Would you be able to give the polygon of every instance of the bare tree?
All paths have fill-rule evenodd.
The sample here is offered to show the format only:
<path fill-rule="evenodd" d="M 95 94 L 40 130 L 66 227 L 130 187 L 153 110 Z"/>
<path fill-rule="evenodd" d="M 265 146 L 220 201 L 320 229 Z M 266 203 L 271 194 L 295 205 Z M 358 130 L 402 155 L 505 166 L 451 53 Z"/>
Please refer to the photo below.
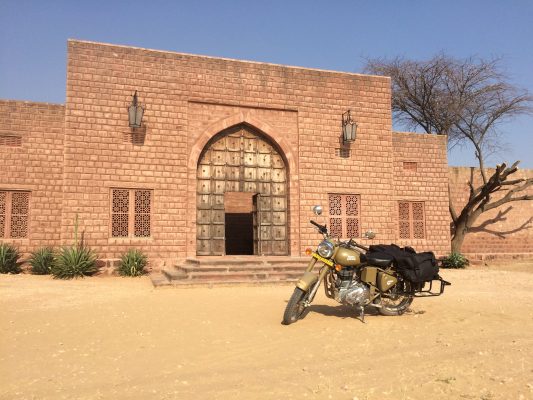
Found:
<path fill-rule="evenodd" d="M 410 128 L 421 128 L 427 133 L 443 134 L 448 136 L 449 147 L 468 143 L 473 146 L 479 165 L 481 184 L 475 184 L 473 172 L 469 181 L 469 199 L 458 213 L 450 195 L 449 211 L 451 215 L 452 251 L 459 252 L 466 234 L 474 229 L 474 224 L 482 213 L 514 201 L 533 200 L 533 195 L 524 194 L 524 190 L 533 185 L 533 179 L 512 179 L 511 175 L 518 170 L 519 160 L 508 167 L 504 162 L 492 170 L 486 167 L 486 157 L 498 147 L 498 128 L 501 123 L 522 114 L 532 112 L 533 97 L 509 83 L 508 79 L 501 71 L 498 60 L 476 60 L 472 58 L 460 60 L 441 54 L 427 61 L 415 61 L 398 58 L 390 60 L 382 59 L 367 60 L 366 71 L 374 74 L 390 76 L 392 84 L 392 110 L 396 121 Z"/>

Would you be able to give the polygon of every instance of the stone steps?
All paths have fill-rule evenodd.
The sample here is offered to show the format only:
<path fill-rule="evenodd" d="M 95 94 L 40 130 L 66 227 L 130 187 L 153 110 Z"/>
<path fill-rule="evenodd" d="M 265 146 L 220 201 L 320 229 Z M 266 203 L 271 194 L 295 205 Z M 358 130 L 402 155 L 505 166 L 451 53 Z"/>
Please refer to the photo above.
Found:
<path fill-rule="evenodd" d="M 165 278 L 164 280 L 158 280 L 153 276 L 157 274 L 152 274 L 150 277 L 154 286 L 158 288 L 201 288 L 221 287 L 244 286 L 262 286 L 285 285 L 293 285 L 297 279 L 291 280 L 262 279 L 260 280 L 237 280 L 211 281 L 207 280 L 203 281 L 197 281 L 185 280 L 171 281 Z"/>
<path fill-rule="evenodd" d="M 302 265 L 284 264 L 272 265 L 268 264 L 258 265 L 238 264 L 236 265 L 205 265 L 199 266 L 185 265 L 173 267 L 175 270 L 185 274 L 193 273 L 198 271 L 207 273 L 212 272 L 222 273 L 227 272 L 262 272 L 269 271 L 273 272 L 294 271 L 301 271 Z"/>
<path fill-rule="evenodd" d="M 309 257 L 279 257 L 223 256 L 221 257 L 202 257 L 191 259 L 187 259 L 173 267 L 165 268 L 161 272 L 151 274 L 152 283 L 157 287 L 180 287 L 225 285 L 262 284 L 278 284 L 295 282 L 303 273 L 309 261 Z"/>

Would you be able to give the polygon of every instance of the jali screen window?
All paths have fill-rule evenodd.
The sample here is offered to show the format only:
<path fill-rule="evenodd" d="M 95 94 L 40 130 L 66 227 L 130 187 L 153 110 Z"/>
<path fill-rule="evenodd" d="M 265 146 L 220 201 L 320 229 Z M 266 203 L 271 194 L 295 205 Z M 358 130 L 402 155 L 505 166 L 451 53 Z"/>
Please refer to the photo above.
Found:
<path fill-rule="evenodd" d="M 111 237 L 151 237 L 151 232 L 152 190 L 144 189 L 120 189 L 116 188 L 111 190 Z"/>
<path fill-rule="evenodd" d="M 425 211 L 424 202 L 400 201 L 399 204 L 399 237 L 402 239 L 425 239 Z"/>
<path fill-rule="evenodd" d="M 332 237 L 345 238 L 345 239 L 350 238 L 360 237 L 360 195 L 352 194 L 329 194 L 329 213 L 330 233 Z"/>
<path fill-rule="evenodd" d="M 30 191 L 0 191 L 0 238 L 27 238 L 29 234 Z"/>

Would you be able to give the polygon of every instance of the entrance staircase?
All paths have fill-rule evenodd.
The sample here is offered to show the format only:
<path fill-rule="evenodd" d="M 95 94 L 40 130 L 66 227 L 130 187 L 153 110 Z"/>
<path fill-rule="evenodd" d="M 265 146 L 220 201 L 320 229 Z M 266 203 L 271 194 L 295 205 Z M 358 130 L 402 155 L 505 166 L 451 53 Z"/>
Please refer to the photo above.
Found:
<path fill-rule="evenodd" d="M 275 284 L 291 283 L 296 281 L 306 269 L 310 257 L 266 256 L 199 256 L 195 258 L 188 258 L 172 267 L 168 267 L 157 273 L 152 273 L 150 277 L 155 287 L 181 287 L 238 285 Z"/>

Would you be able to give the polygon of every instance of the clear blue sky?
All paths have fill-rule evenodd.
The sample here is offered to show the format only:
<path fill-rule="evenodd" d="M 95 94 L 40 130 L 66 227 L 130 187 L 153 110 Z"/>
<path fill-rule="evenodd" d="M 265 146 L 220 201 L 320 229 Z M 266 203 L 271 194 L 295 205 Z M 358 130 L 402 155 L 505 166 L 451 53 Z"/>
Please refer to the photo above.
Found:
<path fill-rule="evenodd" d="M 456 57 L 503 57 L 503 66 L 514 84 L 533 92 L 533 0 L 487 0 L 365 0 L 339 1 L 289 0 L 248 0 L 116 1 L 0 0 L 0 98 L 60 103 L 65 102 L 66 44 L 68 38 L 79 39 L 173 51 L 351 72 L 361 72 L 365 58 L 402 56 L 415 59 L 425 59 L 441 51 Z M 493 162 L 521 160 L 523 168 L 533 168 L 533 116 L 525 116 L 500 127 L 507 147 L 493 158 Z M 449 159 L 451 165 L 475 165 L 471 150 L 452 150 Z"/>

